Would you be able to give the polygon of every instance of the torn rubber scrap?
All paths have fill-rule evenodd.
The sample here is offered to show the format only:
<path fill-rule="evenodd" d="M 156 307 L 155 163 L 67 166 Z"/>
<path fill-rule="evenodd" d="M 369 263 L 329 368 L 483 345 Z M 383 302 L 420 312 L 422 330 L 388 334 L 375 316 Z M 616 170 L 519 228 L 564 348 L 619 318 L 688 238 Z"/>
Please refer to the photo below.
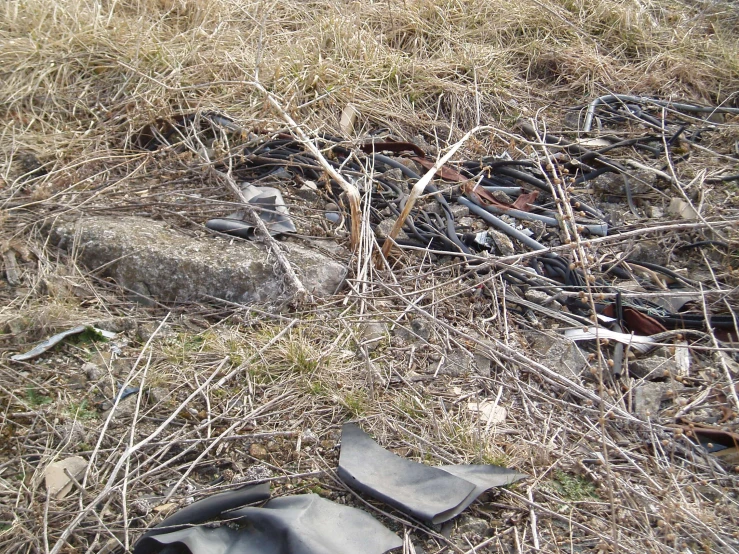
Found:
<path fill-rule="evenodd" d="M 159 534 L 147 534 L 135 545 L 134 554 L 177 553 L 184 554 L 383 554 L 404 544 L 397 536 L 364 511 L 332 502 L 313 494 L 289 496 L 272 499 L 262 507 L 246 507 L 232 511 L 216 513 L 220 507 L 226 510 L 233 508 L 231 493 L 224 493 L 193 504 L 164 521 L 161 525 L 177 519 L 177 526 L 203 522 L 202 516 L 208 515 L 208 519 L 218 516 L 230 524 L 217 527 L 189 526 Z M 202 510 L 198 507 L 209 501 L 208 505 Z M 242 496 L 248 492 L 240 489 Z"/>
<path fill-rule="evenodd" d="M 257 187 L 253 185 L 247 184 L 241 187 L 243 193 L 250 204 L 254 206 L 260 217 L 264 222 L 271 235 L 275 236 L 287 233 L 296 233 L 296 228 L 289 216 L 289 212 L 281 193 L 278 189 L 271 187 Z M 248 222 L 244 211 L 237 211 L 224 218 L 210 219 L 205 226 L 213 230 L 251 240 L 255 233 L 256 225 Z"/>
<path fill-rule="evenodd" d="M 250 504 L 266 500 L 270 497 L 270 483 L 255 485 L 249 485 L 230 491 L 213 495 L 193 503 L 166 518 L 153 529 L 149 530 L 140 540 L 135 549 L 133 554 L 141 554 L 156 551 L 145 547 L 146 539 L 162 534 L 174 532 L 216 518 L 224 512 Z"/>
<path fill-rule="evenodd" d="M 425 523 L 436 524 L 452 519 L 470 505 L 480 494 L 493 487 L 508 485 L 528 476 L 509 469 L 492 465 L 452 465 L 431 467 L 402 458 L 384 449 L 375 442 L 355 424 L 345 424 L 342 429 L 341 448 L 338 475 L 350 487 L 383 501 Z"/>

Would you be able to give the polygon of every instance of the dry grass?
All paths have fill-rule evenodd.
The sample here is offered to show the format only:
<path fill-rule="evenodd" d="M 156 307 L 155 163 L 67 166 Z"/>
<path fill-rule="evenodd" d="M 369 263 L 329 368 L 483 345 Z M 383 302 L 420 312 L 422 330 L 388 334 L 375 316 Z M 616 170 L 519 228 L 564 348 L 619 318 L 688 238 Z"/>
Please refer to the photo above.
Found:
<path fill-rule="evenodd" d="M 502 130 L 469 141 L 468 152 L 502 151 L 513 138 L 528 154 L 546 159 L 547 149 L 506 133 L 522 115 L 560 126 L 566 111 L 608 91 L 739 106 L 739 10 L 728 2 L 525 0 L 259 2 L 218 0 L 7 0 L 0 7 L 0 255 L 13 250 L 21 271 L 21 286 L 0 288 L 0 550 L 11 552 L 109 552 L 129 548 L 144 529 L 162 518 L 152 507 L 197 498 L 250 479 L 259 463 L 270 470 L 277 494 L 310 491 L 365 506 L 334 478 L 340 424 L 356 418 L 387 448 L 424 463 L 497 462 L 530 474 L 528 482 L 492 494 L 469 512 L 487 523 L 489 537 L 459 530 L 426 529 L 375 502 L 368 508 L 401 535 L 405 532 L 428 553 L 471 552 L 736 552 L 739 515 L 735 475 L 658 420 L 639 420 L 628 413 L 632 390 L 596 371 L 573 384 L 564 381 L 533 359 L 532 324 L 502 303 L 508 292 L 496 273 L 474 281 L 459 263 L 405 253 L 379 271 L 368 262 L 378 247 L 365 223 L 347 294 L 301 313 L 218 304 L 147 309 L 132 303 L 113 284 L 88 273 L 47 244 L 44 227 L 59 217 L 87 213 L 149 213 L 196 235 L 204 219 L 233 201 L 204 177 L 206 164 L 190 152 L 141 152 L 130 147 L 134 133 L 155 118 L 191 110 L 219 109 L 250 129 L 278 129 L 282 124 L 244 81 L 258 79 L 308 131 L 337 134 L 342 108 L 351 101 L 361 113 L 354 138 L 384 126 L 401 137 L 423 136 L 432 148 L 444 148 L 480 122 Z M 66 344 L 32 364 L 11 363 L 7 356 L 52 333 L 82 322 L 120 331 L 118 359 L 104 342 Z M 47 498 L 41 473 L 48 462 L 78 454 L 92 462 L 78 489 L 61 501 Z M 730 120 L 705 142 L 716 149 L 675 168 L 684 184 L 723 163 L 735 169 L 726 146 L 738 139 L 736 121 Z M 712 188 L 706 214 L 736 245 L 736 188 L 724 184 Z M 708 376 L 669 407 L 670 414 L 725 381 L 713 343 L 704 340 L 697 355 Z M 487 354 L 491 372 L 434 375 L 453 349 Z M 507 410 L 506 422 L 487 428 L 467 403 L 495 399 Z M 137 409 L 121 419 L 106 415 L 116 391 L 129 382 L 142 390 L 128 401 Z M 698 267 L 736 286 L 736 253 Z M 314 206 L 290 206 L 303 234 L 323 232 Z M 368 321 L 385 323 L 388 335 L 370 344 L 362 333 Z M 603 243 L 605 253 L 629 250 L 628 239 Z M 99 375 L 81 380 L 85 363 L 96 364 Z M 413 341 L 419 322 L 430 333 L 427 340 Z M 493 294 L 493 304 L 475 295 L 481 285 Z M 603 251 L 573 250 L 574 261 Z M 724 297 L 736 307 L 736 287 Z"/>

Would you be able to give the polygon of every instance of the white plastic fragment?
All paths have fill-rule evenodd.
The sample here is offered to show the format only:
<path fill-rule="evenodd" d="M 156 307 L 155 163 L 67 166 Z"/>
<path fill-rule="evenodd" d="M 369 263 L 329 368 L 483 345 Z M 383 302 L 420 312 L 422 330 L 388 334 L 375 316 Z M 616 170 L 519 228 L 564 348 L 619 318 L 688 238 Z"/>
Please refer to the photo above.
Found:
<path fill-rule="evenodd" d="M 492 401 L 484 400 L 480 402 L 468 402 L 468 409 L 472 412 L 480 414 L 480 419 L 487 424 L 499 424 L 505 422 L 507 412 L 505 408 L 497 405 Z"/>
<path fill-rule="evenodd" d="M 71 329 L 64 331 L 53 336 L 40 343 L 30 350 L 24 353 L 11 356 L 11 359 L 15 361 L 25 361 L 39 356 L 49 350 L 62 341 L 67 337 L 83 333 L 85 330 L 90 329 L 107 339 L 112 339 L 118 336 L 114 333 L 85 325 L 80 325 Z"/>
<path fill-rule="evenodd" d="M 630 345 L 633 350 L 643 353 L 647 352 L 652 349 L 656 341 L 650 337 L 617 332 L 602 328 L 589 327 L 587 328 L 569 329 L 565 331 L 565 337 L 575 341 L 601 339 L 608 339 L 617 341 L 626 345 Z"/>
<path fill-rule="evenodd" d="M 69 475 L 76 479 L 83 473 L 87 466 L 87 461 L 83 458 L 78 456 L 74 456 L 49 464 L 46 468 L 44 472 L 45 485 L 48 492 L 51 497 L 57 499 L 62 499 L 72 490 L 73 482 Z"/>
<path fill-rule="evenodd" d="M 691 359 L 690 350 L 687 341 L 681 341 L 676 344 L 675 351 L 675 361 L 678 368 L 678 374 L 684 377 L 690 375 Z"/>
<path fill-rule="evenodd" d="M 697 213 L 690 204 L 679 198 L 672 198 L 668 209 L 668 213 L 675 215 L 687 220 L 698 220 L 698 215 Z"/>

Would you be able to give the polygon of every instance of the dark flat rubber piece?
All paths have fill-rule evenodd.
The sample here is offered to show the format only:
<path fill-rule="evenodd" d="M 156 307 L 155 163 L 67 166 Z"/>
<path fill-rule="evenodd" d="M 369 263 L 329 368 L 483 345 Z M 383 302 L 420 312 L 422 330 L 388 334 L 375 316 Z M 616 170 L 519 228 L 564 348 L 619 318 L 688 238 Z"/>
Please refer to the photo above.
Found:
<path fill-rule="evenodd" d="M 366 512 L 329 501 L 314 494 L 306 494 L 272 499 L 263 507 L 247 507 L 222 515 L 232 523 L 215 528 L 203 527 L 191 527 L 152 537 L 144 537 L 133 552 L 185 554 L 384 554 L 388 551 L 402 546 L 402 540 Z M 139 544 L 146 549 L 139 550 Z"/>
<path fill-rule="evenodd" d="M 147 539 L 161 534 L 170 533 L 219 517 L 223 512 L 244 506 L 249 504 L 266 500 L 270 498 L 270 487 L 269 483 L 247 486 L 230 491 L 213 495 L 198 501 L 180 510 L 174 514 L 166 518 L 154 528 L 150 530 L 139 540 L 134 549 L 134 554 L 147 554 L 159 551 L 146 546 L 151 544 Z"/>
<path fill-rule="evenodd" d="M 382 448 L 355 424 L 345 424 L 342 429 L 341 447 L 338 474 L 340 478 L 352 488 L 382 501 L 428 524 L 437 524 L 452 519 L 466 508 L 483 492 L 493 487 L 511 484 L 527 476 L 513 470 L 493 465 L 460 465 L 431 467 L 402 458 Z"/>

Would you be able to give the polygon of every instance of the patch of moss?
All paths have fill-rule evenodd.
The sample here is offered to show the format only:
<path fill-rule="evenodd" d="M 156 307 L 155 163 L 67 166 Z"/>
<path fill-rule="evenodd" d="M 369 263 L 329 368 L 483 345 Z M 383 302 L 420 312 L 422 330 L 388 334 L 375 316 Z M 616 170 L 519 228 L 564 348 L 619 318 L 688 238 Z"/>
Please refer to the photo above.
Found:
<path fill-rule="evenodd" d="M 560 471 L 555 471 L 551 485 L 554 490 L 563 498 L 570 501 L 580 501 L 592 499 L 600 499 L 595 484 L 585 477 Z"/>

